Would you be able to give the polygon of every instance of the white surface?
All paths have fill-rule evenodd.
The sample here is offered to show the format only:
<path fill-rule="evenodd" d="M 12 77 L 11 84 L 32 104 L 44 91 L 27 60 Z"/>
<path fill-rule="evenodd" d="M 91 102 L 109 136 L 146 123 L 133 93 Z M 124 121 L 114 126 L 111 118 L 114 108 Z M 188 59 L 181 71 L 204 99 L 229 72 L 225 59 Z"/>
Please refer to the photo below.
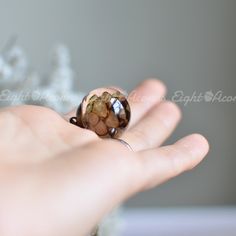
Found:
<path fill-rule="evenodd" d="M 124 214 L 124 228 L 122 236 L 236 236 L 236 208 L 207 208 L 173 209 L 161 209 L 149 210 L 145 209 L 127 210 Z"/>

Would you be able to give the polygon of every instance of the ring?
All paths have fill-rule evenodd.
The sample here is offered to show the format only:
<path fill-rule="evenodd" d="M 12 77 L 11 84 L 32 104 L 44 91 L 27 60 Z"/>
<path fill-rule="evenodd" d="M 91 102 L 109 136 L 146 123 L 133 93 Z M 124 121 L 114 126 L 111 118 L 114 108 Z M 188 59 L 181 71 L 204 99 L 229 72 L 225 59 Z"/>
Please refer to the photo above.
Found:
<path fill-rule="evenodd" d="M 83 99 L 76 112 L 76 117 L 71 117 L 69 122 L 82 128 L 85 128 L 94 131 L 99 137 L 104 138 L 112 138 L 116 139 L 120 137 L 128 125 L 130 120 L 131 114 L 130 106 L 127 99 L 125 95 L 120 92 L 120 91 L 113 88 L 100 88 L 92 91 L 87 95 Z M 126 146 L 130 146 L 127 143 Z"/>
<path fill-rule="evenodd" d="M 116 140 L 123 144 L 125 146 L 131 151 L 133 151 L 132 147 L 128 144 L 130 143 L 128 143 L 122 139 L 117 138 L 119 139 L 114 139 Z"/>

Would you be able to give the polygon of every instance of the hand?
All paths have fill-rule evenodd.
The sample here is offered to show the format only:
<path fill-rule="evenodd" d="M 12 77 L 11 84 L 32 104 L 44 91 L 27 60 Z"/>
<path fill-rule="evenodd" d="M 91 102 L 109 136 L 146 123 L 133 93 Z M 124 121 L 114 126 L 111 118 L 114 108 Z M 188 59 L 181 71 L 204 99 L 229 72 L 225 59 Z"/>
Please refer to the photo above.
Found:
<path fill-rule="evenodd" d="M 124 134 L 122 138 L 132 146 L 133 152 L 116 140 L 102 140 L 93 132 L 71 124 L 55 112 L 47 108 L 36 106 L 24 106 L 5 108 L 0 111 L 0 235 L 5 236 L 21 235 L 28 236 L 69 236 L 86 235 L 101 219 L 107 213 L 114 207 L 136 193 L 156 186 L 179 174 L 196 166 L 208 152 L 208 144 L 204 137 L 198 134 L 194 134 L 183 138 L 172 145 L 160 147 L 164 140 L 171 134 L 181 117 L 180 111 L 176 105 L 170 102 L 160 100 L 165 94 L 165 87 L 159 80 L 147 80 L 138 86 L 129 98 L 132 112 L 132 120 L 129 128 Z"/>

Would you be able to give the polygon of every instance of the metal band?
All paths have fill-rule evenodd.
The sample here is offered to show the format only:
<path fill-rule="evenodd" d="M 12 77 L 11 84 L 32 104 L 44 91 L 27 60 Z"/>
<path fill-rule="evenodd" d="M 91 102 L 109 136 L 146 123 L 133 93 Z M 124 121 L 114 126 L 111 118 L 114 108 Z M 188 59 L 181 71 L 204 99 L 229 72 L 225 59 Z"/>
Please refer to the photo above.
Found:
<path fill-rule="evenodd" d="M 125 141 L 122 139 L 118 139 L 120 138 L 116 139 L 114 139 L 118 141 L 124 145 L 131 151 L 133 151 L 132 147 Z"/>

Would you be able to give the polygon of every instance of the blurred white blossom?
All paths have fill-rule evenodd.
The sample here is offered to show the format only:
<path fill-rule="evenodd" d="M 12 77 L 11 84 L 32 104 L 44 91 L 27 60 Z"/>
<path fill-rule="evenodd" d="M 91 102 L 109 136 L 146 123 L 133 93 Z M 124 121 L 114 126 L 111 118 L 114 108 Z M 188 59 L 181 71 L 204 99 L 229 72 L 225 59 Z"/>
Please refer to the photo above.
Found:
<path fill-rule="evenodd" d="M 44 76 L 30 69 L 29 64 L 30 64 L 24 51 L 21 47 L 14 45 L 9 48 L 0 55 L 0 106 L 24 104 L 32 104 L 46 106 L 51 108 L 59 112 L 68 112 L 79 104 L 84 94 L 74 90 L 74 73 L 70 64 L 71 60 L 68 48 L 62 44 L 57 44 L 51 52 L 49 73 Z M 5 90 L 9 91 L 8 97 L 3 96 Z M 38 95 L 36 99 L 36 94 Z"/>

